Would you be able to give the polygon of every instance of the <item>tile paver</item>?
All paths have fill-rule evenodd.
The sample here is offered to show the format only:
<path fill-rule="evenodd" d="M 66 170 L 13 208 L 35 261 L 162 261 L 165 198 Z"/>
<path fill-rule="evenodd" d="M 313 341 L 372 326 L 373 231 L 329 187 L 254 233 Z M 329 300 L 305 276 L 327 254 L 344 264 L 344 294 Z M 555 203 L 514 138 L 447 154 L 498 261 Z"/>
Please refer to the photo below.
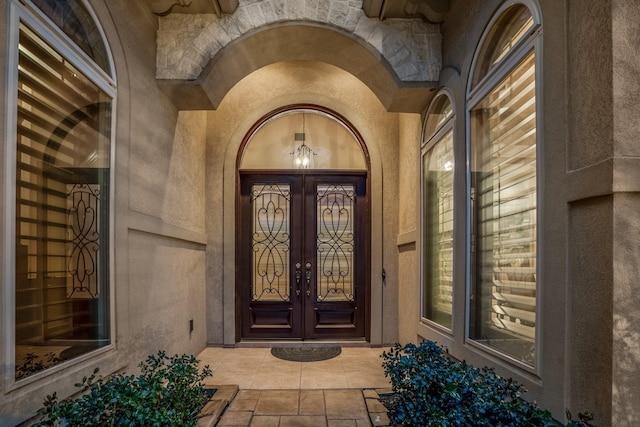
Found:
<path fill-rule="evenodd" d="M 352 390 L 325 390 L 325 394 L 326 414 L 328 419 L 366 419 L 368 414 L 362 393 L 362 391 L 358 389 Z"/>
<path fill-rule="evenodd" d="M 252 399 L 256 400 L 259 398 L 261 391 L 259 390 L 248 390 L 244 389 L 246 390 L 239 390 L 236 396 L 236 399 Z"/>
<path fill-rule="evenodd" d="M 328 427 L 357 427 L 357 423 L 356 420 L 328 420 L 328 424 L 327 422 Z"/>
<path fill-rule="evenodd" d="M 257 415 L 298 415 L 299 411 L 299 390 L 272 390 L 262 392 L 258 400 L 254 413 Z"/>
<path fill-rule="evenodd" d="M 249 426 L 254 412 L 248 411 L 231 411 L 227 410 L 223 415 L 217 425 L 220 426 Z"/>
<path fill-rule="evenodd" d="M 314 362 L 294 362 L 282 361 L 272 356 L 269 348 L 207 348 L 198 357 L 203 363 L 209 364 L 215 375 L 206 384 L 237 384 L 241 390 L 235 389 L 234 396 L 217 425 L 222 427 L 231 426 L 262 427 L 356 427 L 387 426 L 389 422 L 384 406 L 378 400 L 378 393 L 390 392 L 390 384 L 383 371 L 380 356 L 382 348 L 344 348 L 339 356 L 328 361 Z"/>
<path fill-rule="evenodd" d="M 325 415 L 325 409 L 324 394 L 322 390 L 302 390 L 300 392 L 299 415 Z"/>
<path fill-rule="evenodd" d="M 228 410 L 235 411 L 253 411 L 255 410 L 258 399 L 243 399 L 235 398 L 231 403 L 228 408 Z"/>
<path fill-rule="evenodd" d="M 298 416 L 284 416 L 280 418 L 280 423 L 279 427 L 326 427 L 327 424 L 325 416 L 304 416 L 300 415 Z"/>
<path fill-rule="evenodd" d="M 280 423 L 280 416 L 264 416 L 254 415 L 251 422 L 250 427 L 279 427 Z"/>
<path fill-rule="evenodd" d="M 331 389 L 327 390 L 247 390 L 244 394 L 239 393 L 223 414 L 218 426 L 274 427 L 377 427 L 388 426 L 390 422 L 385 409 L 378 399 L 380 395 L 373 389 L 348 389 L 338 390 Z"/>

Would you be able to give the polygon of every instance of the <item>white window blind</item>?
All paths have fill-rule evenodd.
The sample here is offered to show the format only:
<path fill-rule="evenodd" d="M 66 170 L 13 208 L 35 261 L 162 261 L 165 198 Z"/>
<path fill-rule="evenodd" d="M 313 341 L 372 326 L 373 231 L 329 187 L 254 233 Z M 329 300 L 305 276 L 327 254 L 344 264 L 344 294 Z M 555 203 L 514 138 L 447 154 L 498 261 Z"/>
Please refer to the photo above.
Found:
<path fill-rule="evenodd" d="M 29 368 L 29 354 L 38 356 L 39 370 L 60 362 L 68 356 L 64 351 L 74 346 L 74 357 L 108 344 L 110 339 L 108 276 L 108 209 L 111 120 L 111 98 L 27 25 L 21 23 L 18 51 L 16 154 L 16 270 L 15 299 L 16 379 L 32 374 L 38 369 Z M 36 350 L 39 345 L 49 345 L 54 355 L 47 360 Z"/>
<path fill-rule="evenodd" d="M 451 329 L 452 317 L 453 293 L 453 230 L 454 226 L 453 209 L 453 179 L 454 173 L 453 150 L 453 131 L 449 130 L 425 156 L 424 172 L 425 176 L 424 187 L 425 192 L 424 205 L 424 253 L 425 257 L 424 264 L 425 286 L 423 308 L 423 317 Z"/>
<path fill-rule="evenodd" d="M 535 77 L 535 56 L 531 52 L 496 85 L 472 111 L 472 190 L 474 210 L 474 242 L 475 270 L 472 297 L 475 301 L 472 337 L 526 363 L 532 364 L 535 340 L 537 279 L 536 274 L 537 191 Z"/>

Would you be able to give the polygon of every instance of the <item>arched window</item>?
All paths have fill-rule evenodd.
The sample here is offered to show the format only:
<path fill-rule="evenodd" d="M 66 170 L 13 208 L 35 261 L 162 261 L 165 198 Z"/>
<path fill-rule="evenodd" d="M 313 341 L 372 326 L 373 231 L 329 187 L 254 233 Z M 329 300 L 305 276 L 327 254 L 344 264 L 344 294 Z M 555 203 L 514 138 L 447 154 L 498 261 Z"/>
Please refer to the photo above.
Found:
<path fill-rule="evenodd" d="M 536 363 L 537 312 L 539 291 L 538 272 L 538 152 L 540 148 L 537 137 L 536 80 L 536 63 L 539 59 L 540 19 L 533 8 L 512 1 L 506 3 L 496 15 L 484 36 L 474 59 L 468 97 L 470 136 L 471 255 L 471 268 L 469 334 L 470 339 L 525 366 L 534 367 Z"/>
<path fill-rule="evenodd" d="M 15 194 L 7 194 L 7 233 L 15 250 L 11 255 L 7 286 L 14 289 L 14 304 L 7 311 L 13 313 L 15 380 L 23 380 L 49 368 L 112 344 L 110 268 L 111 157 L 115 81 L 106 43 L 96 20 L 83 0 L 22 0 L 10 2 L 9 25 L 13 48 L 8 50 L 9 78 L 9 95 L 14 99 L 13 108 L 8 108 L 6 180 L 13 183 Z"/>
<path fill-rule="evenodd" d="M 256 170 L 314 169 L 351 170 L 367 170 L 366 156 L 353 130 L 334 113 L 317 106 L 307 105 L 284 107 L 279 111 L 270 113 L 269 117 L 256 124 L 244 148 L 238 168 L 246 170 L 252 169 Z"/>
<path fill-rule="evenodd" d="M 453 281 L 453 235 L 454 221 L 453 212 L 454 188 L 453 184 L 454 170 L 453 141 L 453 111 L 449 96 L 443 92 L 436 96 L 427 113 L 422 144 L 422 262 L 422 317 L 448 329 L 452 329 Z"/>

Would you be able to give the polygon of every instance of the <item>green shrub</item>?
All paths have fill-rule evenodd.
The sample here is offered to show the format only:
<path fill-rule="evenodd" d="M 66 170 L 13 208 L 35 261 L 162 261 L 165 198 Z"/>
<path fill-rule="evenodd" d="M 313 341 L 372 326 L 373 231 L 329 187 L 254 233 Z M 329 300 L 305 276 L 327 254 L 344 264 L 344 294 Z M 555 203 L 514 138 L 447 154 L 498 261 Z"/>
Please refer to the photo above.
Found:
<path fill-rule="evenodd" d="M 420 345 L 408 344 L 404 346 L 397 344 L 387 352 L 382 353 L 385 375 L 390 378 L 394 395 L 394 409 L 390 415 L 398 425 L 409 426 L 436 426 L 440 427 L 455 426 L 537 426 L 556 425 L 550 413 L 524 400 L 521 396 L 526 390 L 513 380 L 500 377 L 490 368 L 479 369 L 449 357 L 442 347 L 430 341 L 423 341 Z"/>
<path fill-rule="evenodd" d="M 202 381 L 213 373 L 207 365 L 200 371 L 196 357 L 186 355 L 169 357 L 162 351 L 155 356 L 150 356 L 139 365 L 141 372 L 139 376 L 119 374 L 110 375 L 107 379 L 97 375 L 98 369 L 89 377 L 84 377 L 81 383 L 76 384 L 84 394 L 77 398 L 58 401 L 55 393 L 45 399 L 43 408 L 39 410 L 40 419 L 36 426 L 194 426 L 197 421 L 197 415 L 208 398 Z"/>
<path fill-rule="evenodd" d="M 590 412 L 578 413 L 578 420 L 572 420 L 572 416 L 569 410 L 566 410 L 566 414 L 568 421 L 565 427 L 595 427 L 595 425 L 590 423 L 595 417 Z"/>

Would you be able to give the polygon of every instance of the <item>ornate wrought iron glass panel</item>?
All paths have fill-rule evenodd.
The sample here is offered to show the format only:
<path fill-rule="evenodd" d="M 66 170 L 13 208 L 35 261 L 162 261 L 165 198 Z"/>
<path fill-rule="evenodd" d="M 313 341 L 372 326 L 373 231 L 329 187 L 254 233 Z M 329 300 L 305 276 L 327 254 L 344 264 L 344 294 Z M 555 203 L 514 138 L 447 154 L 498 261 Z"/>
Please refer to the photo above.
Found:
<path fill-rule="evenodd" d="M 69 221 L 67 246 L 68 258 L 67 294 L 69 298 L 85 297 L 98 298 L 99 294 L 98 280 L 99 260 L 101 229 L 99 221 L 100 203 L 100 186 L 96 184 L 81 184 L 67 184 L 68 221 Z"/>
<path fill-rule="evenodd" d="M 317 228 L 316 232 L 317 240 L 317 301 L 354 301 L 355 297 L 354 268 L 354 245 L 355 241 L 354 232 L 355 204 L 356 198 L 354 185 L 330 184 L 319 184 L 317 188 Z"/>
<path fill-rule="evenodd" d="M 253 216 L 252 243 L 252 267 L 253 271 L 252 296 L 252 301 L 290 301 L 290 268 L 289 264 L 290 250 L 290 215 L 291 193 L 289 184 L 254 184 L 251 193 L 251 201 Z"/>

